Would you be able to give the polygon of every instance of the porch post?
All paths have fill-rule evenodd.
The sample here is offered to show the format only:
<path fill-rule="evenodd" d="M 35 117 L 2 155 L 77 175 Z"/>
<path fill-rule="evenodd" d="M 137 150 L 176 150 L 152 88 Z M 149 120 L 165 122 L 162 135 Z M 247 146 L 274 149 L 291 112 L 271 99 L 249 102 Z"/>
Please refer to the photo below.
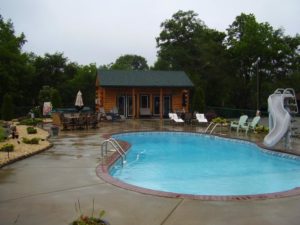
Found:
<path fill-rule="evenodd" d="M 135 88 L 133 88 L 132 91 L 132 114 L 134 120 L 136 116 L 136 108 L 135 93 Z"/>
<path fill-rule="evenodd" d="M 160 88 L 160 119 L 163 119 L 163 90 L 164 89 Z"/>
<path fill-rule="evenodd" d="M 186 111 L 189 112 L 190 112 L 190 89 L 189 91 L 188 89 L 187 94 L 188 97 L 186 101 L 187 101 L 186 107 Z"/>
<path fill-rule="evenodd" d="M 106 106 L 106 88 L 103 88 L 103 100 L 102 105 L 105 111 L 106 109 L 107 111 Z"/>
<path fill-rule="evenodd" d="M 137 106 L 136 111 L 137 109 L 136 114 L 137 115 L 136 118 L 139 118 L 140 112 L 139 108 L 140 110 L 140 98 L 138 90 L 136 94 L 137 98 L 137 105 L 136 103 Z"/>

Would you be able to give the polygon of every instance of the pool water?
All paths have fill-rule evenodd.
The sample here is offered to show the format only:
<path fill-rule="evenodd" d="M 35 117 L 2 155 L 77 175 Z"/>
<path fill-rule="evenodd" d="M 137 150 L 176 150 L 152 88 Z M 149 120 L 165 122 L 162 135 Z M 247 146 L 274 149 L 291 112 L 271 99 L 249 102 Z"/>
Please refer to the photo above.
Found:
<path fill-rule="evenodd" d="M 282 154 L 274 154 L 269 151 L 261 149 L 254 144 L 247 142 L 191 133 L 177 132 L 139 132 L 114 135 L 114 138 L 126 141 L 132 145 L 127 154 L 127 161 L 122 168 L 120 160 L 110 167 L 110 175 L 116 179 L 126 183 L 145 188 L 154 190 L 184 194 L 207 195 L 247 195 L 271 193 L 289 190 L 300 186 L 300 162 L 299 158 Z"/>

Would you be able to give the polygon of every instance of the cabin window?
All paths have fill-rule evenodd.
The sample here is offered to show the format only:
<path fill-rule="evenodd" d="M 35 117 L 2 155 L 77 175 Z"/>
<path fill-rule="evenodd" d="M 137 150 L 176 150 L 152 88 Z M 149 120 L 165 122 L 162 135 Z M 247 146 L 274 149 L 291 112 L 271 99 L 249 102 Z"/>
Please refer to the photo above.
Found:
<path fill-rule="evenodd" d="M 141 108 L 149 108 L 149 95 L 141 95 L 140 98 L 140 102 Z"/>

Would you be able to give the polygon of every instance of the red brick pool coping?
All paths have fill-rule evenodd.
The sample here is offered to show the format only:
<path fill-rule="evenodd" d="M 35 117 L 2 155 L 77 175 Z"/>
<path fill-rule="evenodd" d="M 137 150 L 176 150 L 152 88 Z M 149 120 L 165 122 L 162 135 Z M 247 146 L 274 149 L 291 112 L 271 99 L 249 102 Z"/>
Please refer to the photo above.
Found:
<path fill-rule="evenodd" d="M 176 198 L 182 198 L 198 200 L 217 201 L 229 201 L 252 200 L 259 200 L 279 198 L 289 197 L 293 196 L 300 195 L 300 186 L 286 191 L 270 193 L 265 194 L 245 195 L 228 195 L 224 196 L 204 195 L 182 194 L 178 193 L 158 191 L 156 190 L 148 189 L 129 184 L 115 179 L 109 174 L 109 168 L 115 161 L 119 159 L 120 155 L 116 152 L 107 159 L 106 163 L 100 163 L 96 169 L 96 173 L 98 177 L 111 184 L 118 187 L 128 190 L 133 191 L 144 194 L 157 196 L 161 197 Z M 123 142 L 118 141 L 126 152 L 131 146 L 129 143 L 122 141 Z M 141 132 L 156 132 L 154 131 L 134 131 L 130 132 L 126 132 L 124 133 Z M 114 134 L 106 134 L 102 137 L 107 138 Z M 255 143 L 258 147 L 263 148 L 261 144 Z M 242 139 L 236 139 L 249 142 L 251 142 L 246 140 Z M 163 132 L 162 130 L 158 132 Z M 277 150 L 273 152 L 278 152 Z"/>

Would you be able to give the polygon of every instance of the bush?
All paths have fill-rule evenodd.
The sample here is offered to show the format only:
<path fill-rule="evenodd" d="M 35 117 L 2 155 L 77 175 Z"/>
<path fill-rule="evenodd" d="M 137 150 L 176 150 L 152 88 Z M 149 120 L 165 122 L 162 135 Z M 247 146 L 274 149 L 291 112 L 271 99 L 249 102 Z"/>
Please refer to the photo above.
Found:
<path fill-rule="evenodd" d="M 41 107 L 39 106 L 35 106 L 37 107 L 34 107 L 29 111 L 34 114 L 35 117 L 42 117 Z"/>
<path fill-rule="evenodd" d="M 213 119 L 217 117 L 216 113 L 214 111 L 210 111 L 206 113 L 205 116 L 209 122 L 213 120 Z"/>
<path fill-rule="evenodd" d="M 80 203 L 78 199 L 78 203 L 79 204 L 75 203 L 75 208 L 78 213 L 80 213 L 80 217 L 76 220 L 71 223 L 73 225 L 109 225 L 109 223 L 108 222 L 103 220 L 102 217 L 104 216 L 105 212 L 104 210 L 101 210 L 99 213 L 98 217 L 94 217 L 93 213 L 94 211 L 94 200 L 93 203 L 93 211 L 91 216 L 87 216 L 82 214 L 80 206 Z"/>
<path fill-rule="evenodd" d="M 3 127 L 0 126 L 0 142 L 4 141 L 5 139 L 5 132 L 3 128 Z"/>
<path fill-rule="evenodd" d="M 7 144 L 3 145 L 0 149 L 1 152 L 10 152 L 14 151 L 14 145 L 12 144 Z"/>
<path fill-rule="evenodd" d="M 24 142 L 22 143 L 29 144 L 39 144 L 39 142 L 40 138 L 33 138 L 31 139 L 23 137 L 22 141 Z"/>
<path fill-rule="evenodd" d="M 36 126 L 37 124 L 42 122 L 44 120 L 40 119 L 35 119 L 37 118 L 31 119 L 32 118 L 28 119 L 21 120 L 19 124 L 22 125 L 32 126 Z"/>
<path fill-rule="evenodd" d="M 27 127 L 27 133 L 30 134 L 36 134 L 37 133 L 37 129 L 36 129 L 33 127 Z"/>
<path fill-rule="evenodd" d="M 269 132 L 269 128 L 262 125 L 260 125 L 255 128 L 255 132 L 260 133 L 268 133 Z"/>
<path fill-rule="evenodd" d="M 212 119 L 212 122 L 216 123 L 225 124 L 227 123 L 227 120 L 224 118 L 219 117 Z"/>

